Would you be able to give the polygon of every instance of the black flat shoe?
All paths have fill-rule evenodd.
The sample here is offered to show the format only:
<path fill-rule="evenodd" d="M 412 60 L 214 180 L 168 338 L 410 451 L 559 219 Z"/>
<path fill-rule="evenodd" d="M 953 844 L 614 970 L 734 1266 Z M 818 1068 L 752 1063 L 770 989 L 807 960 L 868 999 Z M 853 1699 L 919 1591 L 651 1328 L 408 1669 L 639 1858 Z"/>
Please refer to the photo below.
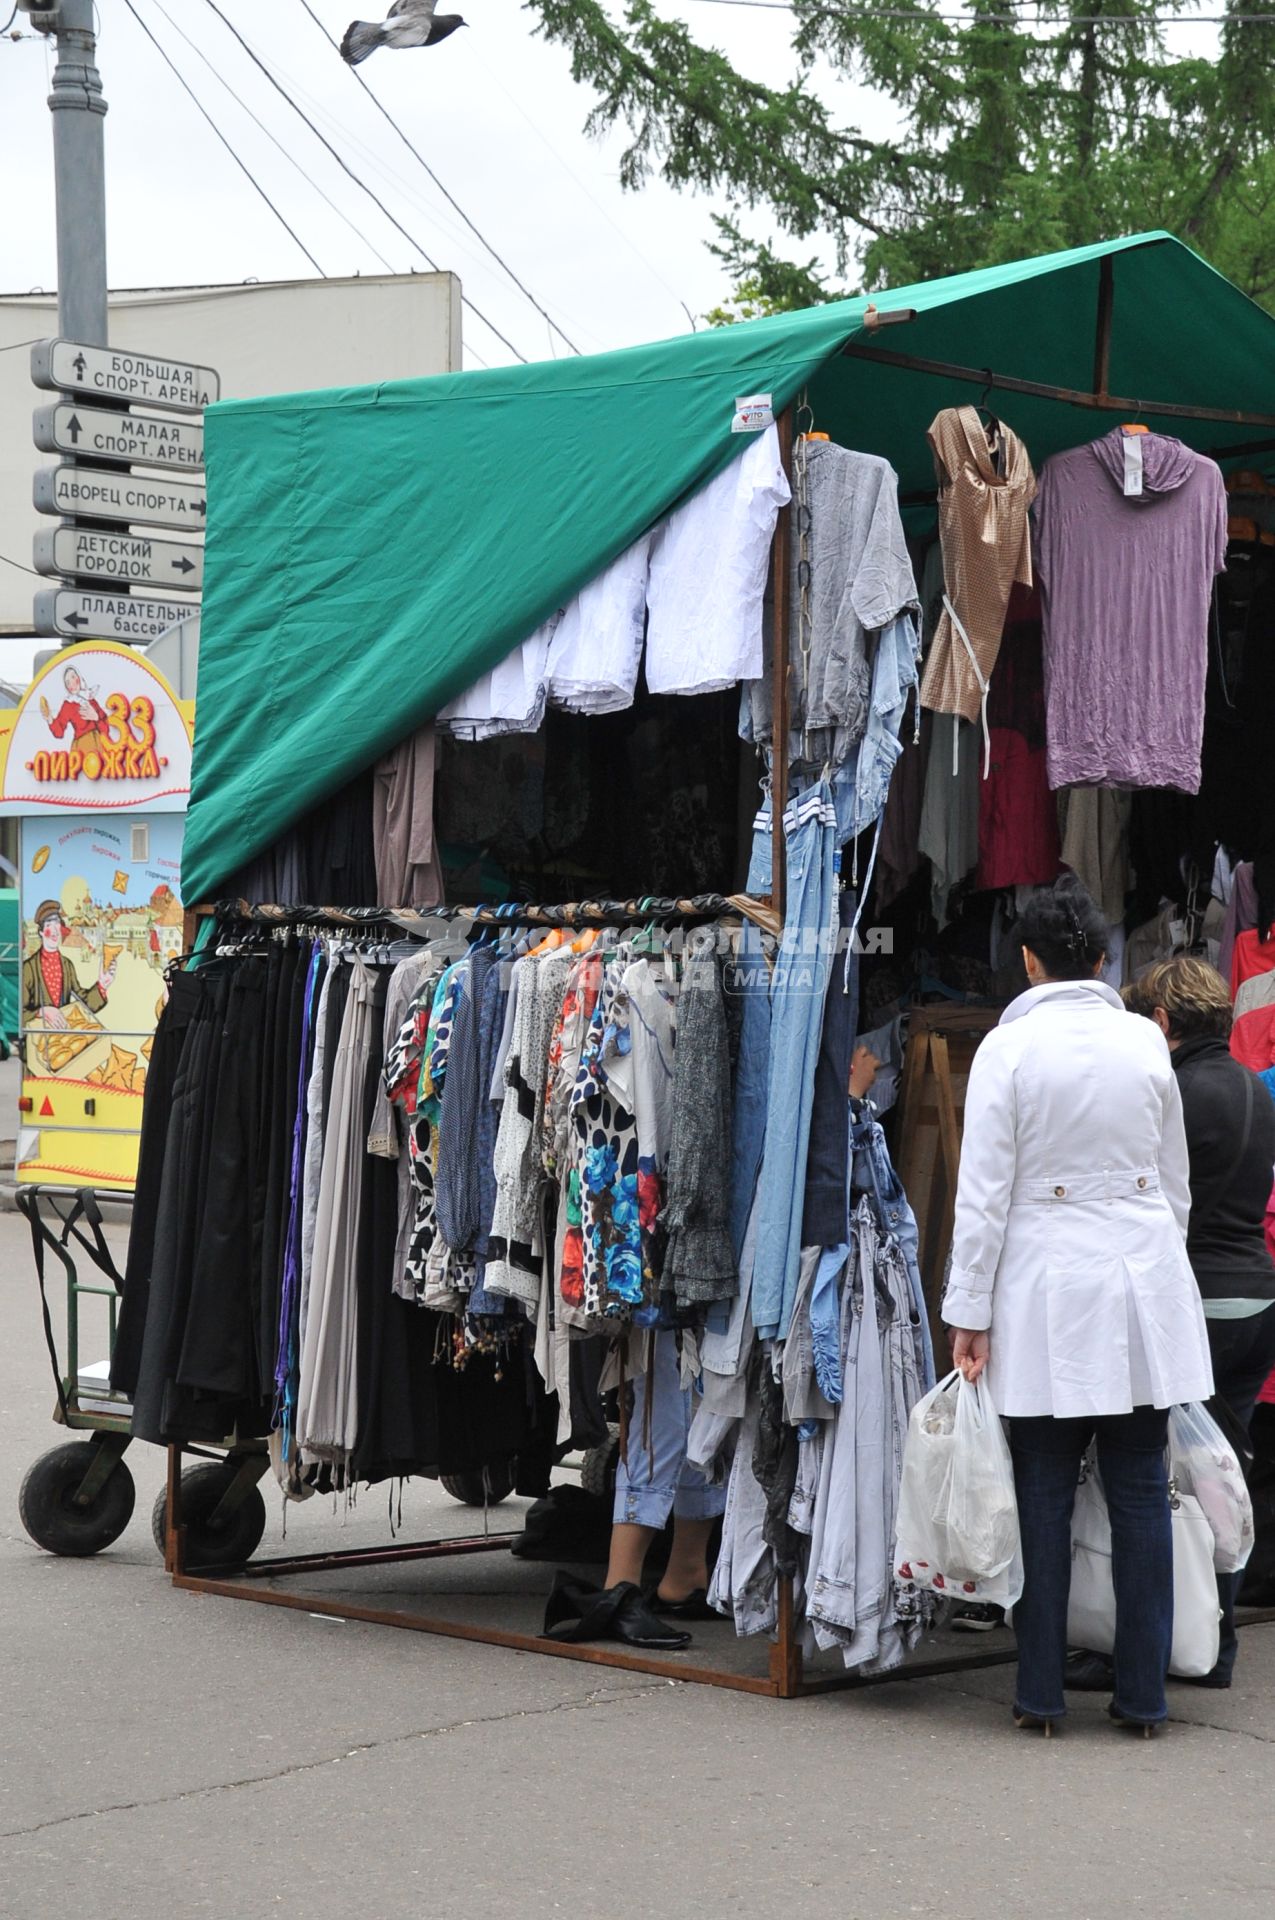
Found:
<path fill-rule="evenodd" d="M 610 1639 L 633 1647 L 666 1652 L 683 1651 L 691 1642 L 691 1634 L 666 1625 L 650 1611 L 638 1586 L 626 1581 L 604 1591 L 565 1573 L 559 1573 L 546 1605 L 543 1635 L 567 1644 Z"/>
<path fill-rule="evenodd" d="M 658 1616 L 682 1620 L 703 1621 L 719 1620 L 724 1617 L 708 1604 L 706 1588 L 695 1589 L 681 1600 L 669 1600 L 661 1597 L 657 1588 L 651 1590 L 646 1596 L 647 1605 L 652 1613 Z"/>
<path fill-rule="evenodd" d="M 1108 1656 L 1086 1651 L 1074 1651 L 1067 1656 L 1064 1684 L 1067 1690 L 1098 1692 L 1111 1692 L 1114 1680 L 1114 1664 Z"/>

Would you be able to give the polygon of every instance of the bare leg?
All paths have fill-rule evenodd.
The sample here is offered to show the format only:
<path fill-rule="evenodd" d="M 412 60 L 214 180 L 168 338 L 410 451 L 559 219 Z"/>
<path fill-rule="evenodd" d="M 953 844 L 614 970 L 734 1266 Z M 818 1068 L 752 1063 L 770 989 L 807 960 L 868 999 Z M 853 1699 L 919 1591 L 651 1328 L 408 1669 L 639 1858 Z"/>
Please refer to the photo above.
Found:
<path fill-rule="evenodd" d="M 605 1585 L 609 1589 L 623 1582 L 641 1585 L 646 1556 L 658 1530 L 652 1527 L 618 1521 L 613 1527 L 608 1568 Z"/>
<path fill-rule="evenodd" d="M 676 1517 L 668 1566 L 658 1589 L 661 1599 L 675 1602 L 684 1600 L 693 1592 L 707 1588 L 709 1581 L 707 1559 L 711 1537 L 715 1523 L 713 1519 L 692 1519 Z M 612 1557 L 615 1552 L 613 1531 Z"/>

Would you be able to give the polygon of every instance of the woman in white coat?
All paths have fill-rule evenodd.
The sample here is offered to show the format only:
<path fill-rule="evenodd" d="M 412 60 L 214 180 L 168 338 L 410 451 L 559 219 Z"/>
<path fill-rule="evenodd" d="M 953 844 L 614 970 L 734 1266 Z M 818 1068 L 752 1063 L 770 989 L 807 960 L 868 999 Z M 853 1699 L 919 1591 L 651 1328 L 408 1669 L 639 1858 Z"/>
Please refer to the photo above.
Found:
<path fill-rule="evenodd" d="M 1067 876 L 1031 897 L 1018 926 L 1030 987 L 1009 1006 L 977 1052 L 969 1080 L 957 1193 L 952 1268 L 943 1307 L 956 1363 L 970 1380 L 984 1372 L 992 1403 L 1010 1422 L 1025 1574 L 1024 1593 L 1013 1614 L 1020 1652 L 1014 1722 L 1048 1731 L 1063 1717 L 1071 1516 L 1083 1454 L 1095 1437 L 1111 1520 L 1117 1617 L 1113 1720 L 1149 1732 L 1167 1716 L 1165 1681 L 1172 1638 L 1172 1541 L 1165 1452 L 1168 1407 L 1212 1393 L 1212 1372 L 1199 1293 L 1184 1251 L 1191 1192 L 1181 1102 L 1164 1039 L 1150 1023 L 1128 1019 L 1114 990 L 1098 980 L 1108 931 L 1088 893 Z"/>

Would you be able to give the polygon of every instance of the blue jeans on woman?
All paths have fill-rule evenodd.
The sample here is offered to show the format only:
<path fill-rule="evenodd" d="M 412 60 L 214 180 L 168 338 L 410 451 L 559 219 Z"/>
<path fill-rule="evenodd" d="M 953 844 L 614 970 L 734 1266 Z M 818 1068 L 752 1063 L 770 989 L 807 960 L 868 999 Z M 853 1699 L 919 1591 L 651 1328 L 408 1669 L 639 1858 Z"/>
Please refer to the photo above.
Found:
<path fill-rule="evenodd" d="M 1096 1436 L 1099 1469 L 1110 1515 L 1116 1611 L 1114 1709 L 1125 1720 L 1152 1724 L 1167 1718 L 1165 1683 L 1171 1649 L 1173 1621 L 1173 1552 L 1166 1457 L 1168 1411 L 1142 1406 L 1129 1414 L 1066 1419 L 1040 1417 L 1011 1419 L 1010 1430 L 1024 1564 L 1024 1591 L 1013 1613 L 1019 1653 L 1016 1711 L 1054 1721 L 1063 1717 L 1071 1559 L 1071 1518 L 1084 1453 Z"/>

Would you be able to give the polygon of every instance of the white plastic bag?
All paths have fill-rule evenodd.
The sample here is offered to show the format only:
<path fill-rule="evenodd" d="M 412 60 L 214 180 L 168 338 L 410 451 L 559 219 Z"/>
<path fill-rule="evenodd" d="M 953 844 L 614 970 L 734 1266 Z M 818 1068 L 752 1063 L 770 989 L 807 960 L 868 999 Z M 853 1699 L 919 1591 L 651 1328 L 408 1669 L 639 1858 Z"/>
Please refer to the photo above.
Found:
<path fill-rule="evenodd" d="M 1017 1510 L 1011 1457 L 1002 1426 L 981 1388 L 954 1371 L 913 1408 L 905 1447 L 896 1532 L 895 1577 L 905 1585 L 929 1589 L 952 1598 L 1011 1607 L 1021 1594 L 1022 1578 Z"/>
<path fill-rule="evenodd" d="M 1240 1572 L 1247 1564 L 1256 1540 L 1252 1506 L 1241 1465 L 1220 1427 L 1200 1402 L 1172 1407 L 1169 1418 L 1170 1475 L 1181 1492 L 1195 1496 L 1207 1519 L 1214 1539 L 1214 1569 L 1221 1574 Z"/>
<path fill-rule="evenodd" d="M 1218 1658 L 1220 1642 L 1220 1610 L 1212 1560 L 1213 1542 L 1210 1527 L 1196 1498 L 1171 1485 L 1173 1552 L 1173 1628 L 1169 1672 L 1174 1678 L 1200 1678 L 1213 1670 Z M 1114 1651 L 1116 1613 L 1112 1566 L 1112 1541 L 1107 1501 L 1091 1454 L 1086 1456 L 1072 1517 L 1072 1561 L 1066 1635 L 1069 1646 L 1109 1655 Z"/>

